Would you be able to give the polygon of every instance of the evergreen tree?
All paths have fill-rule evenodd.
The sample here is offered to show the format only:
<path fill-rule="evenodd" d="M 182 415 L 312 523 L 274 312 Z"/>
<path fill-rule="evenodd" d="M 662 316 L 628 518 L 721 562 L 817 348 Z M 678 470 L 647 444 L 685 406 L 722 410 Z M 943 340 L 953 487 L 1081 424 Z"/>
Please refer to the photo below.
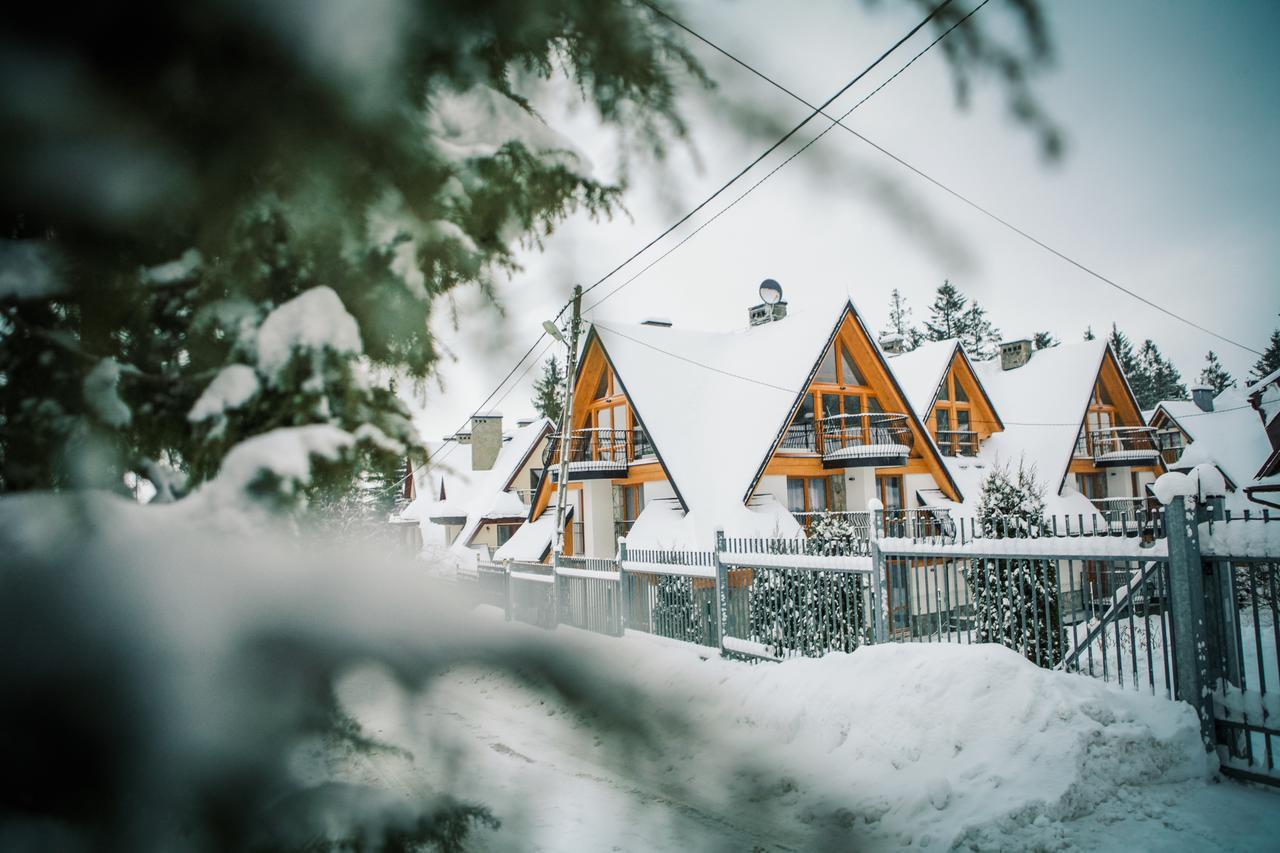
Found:
<path fill-rule="evenodd" d="M 1045 331 L 1035 332 L 1034 339 L 1034 346 L 1036 350 L 1040 350 L 1055 347 L 1059 345 L 1060 341 L 1053 336 L 1051 332 Z M 1086 341 L 1092 338 L 1086 337 Z"/>
<path fill-rule="evenodd" d="M 919 329 L 914 326 L 911 321 L 911 310 L 898 288 L 894 288 L 891 293 L 889 316 L 889 323 L 881 336 L 896 335 L 901 338 L 904 350 L 909 351 L 918 347 L 922 340 L 923 336 Z"/>
<path fill-rule="evenodd" d="M 1186 399 L 1188 394 L 1179 373 L 1170 361 L 1163 356 L 1152 340 L 1148 339 L 1143 342 L 1137 356 L 1137 381 L 1131 378 L 1130 383 L 1141 409 L 1152 409 L 1162 400 Z"/>
<path fill-rule="evenodd" d="M 1252 368 L 1253 380 L 1258 380 L 1280 368 L 1280 328 L 1272 331 L 1267 347 Z"/>
<path fill-rule="evenodd" d="M 983 559 L 971 561 L 965 572 L 979 641 L 999 643 L 1020 653 L 1039 666 L 1050 668 L 1057 665 L 1065 653 L 1067 639 L 1060 612 L 1058 575 L 1055 562 L 1048 560 Z M 1037 483 L 1034 470 L 1020 464 L 1015 475 L 1006 467 L 995 467 L 984 480 L 978 504 L 978 521 L 984 536 L 991 538 L 1021 538 L 1040 533 L 1044 524 L 1043 488 Z"/>
<path fill-rule="evenodd" d="M 1237 381 L 1227 372 L 1214 352 L 1210 350 L 1206 356 L 1206 364 L 1200 375 L 1199 382 L 1212 388 L 1215 397 L 1227 389 L 1235 386 Z"/>
<path fill-rule="evenodd" d="M 1086 328 L 1083 336 L 1083 340 L 1088 341 L 1096 340 L 1096 336 L 1093 331 L 1091 325 Z"/>
<path fill-rule="evenodd" d="M 542 376 L 535 382 L 533 403 L 539 414 L 556 424 L 560 424 L 565 378 L 564 372 L 559 365 L 554 353 L 544 364 Z"/>
<path fill-rule="evenodd" d="M 981 359 L 992 359 L 998 354 L 1001 335 L 986 316 L 985 311 L 975 300 L 963 314 L 960 340 L 966 351 Z"/>
<path fill-rule="evenodd" d="M 866 582 L 862 574 L 774 569 L 757 571 L 752 582 L 749 601 L 749 635 L 752 640 L 766 644 L 774 655 L 783 657 L 791 653 L 817 658 L 831 651 L 849 652 L 870 640 L 869 614 L 866 608 Z M 867 530 L 844 515 L 827 514 L 818 517 L 811 527 L 804 553 L 819 555 L 855 554 L 867 539 Z"/>
<path fill-rule="evenodd" d="M 930 307 L 929 318 L 924 321 L 925 339 L 932 341 L 946 340 L 960 337 L 965 328 L 965 307 L 968 299 L 947 279 L 938 289 L 933 303 Z"/>

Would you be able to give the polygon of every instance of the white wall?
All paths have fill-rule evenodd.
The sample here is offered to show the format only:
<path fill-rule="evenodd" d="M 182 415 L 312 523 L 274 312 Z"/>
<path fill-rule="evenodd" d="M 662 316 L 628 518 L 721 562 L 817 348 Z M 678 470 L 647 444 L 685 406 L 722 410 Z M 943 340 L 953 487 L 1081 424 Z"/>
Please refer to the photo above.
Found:
<path fill-rule="evenodd" d="M 865 511 L 870 500 L 879 497 L 875 479 L 875 469 L 870 467 L 846 469 L 842 472 L 845 480 L 846 498 L 846 510 L 851 511 Z"/>
<path fill-rule="evenodd" d="M 616 549 L 614 530 L 613 484 L 609 479 L 593 479 L 584 481 L 582 491 L 586 505 L 584 515 L 575 519 L 583 522 L 585 541 L 583 553 L 590 557 L 612 557 Z"/>
<path fill-rule="evenodd" d="M 939 488 L 939 484 L 935 480 L 931 474 L 908 474 L 903 477 L 904 491 L 904 506 L 908 508 L 918 507 L 922 505 L 916 497 L 918 491 Z"/>

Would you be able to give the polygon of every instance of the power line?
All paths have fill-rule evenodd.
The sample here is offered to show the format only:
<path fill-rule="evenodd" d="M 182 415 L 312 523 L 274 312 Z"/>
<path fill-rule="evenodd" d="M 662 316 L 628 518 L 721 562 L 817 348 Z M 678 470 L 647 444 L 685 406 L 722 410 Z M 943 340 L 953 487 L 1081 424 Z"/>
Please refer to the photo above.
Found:
<path fill-rule="evenodd" d="M 1261 355 L 1260 351 L 1205 327 L 1124 286 L 1055 248 L 899 157 L 857 131 L 843 124 L 846 113 L 836 120 L 822 110 L 822 115 L 880 153 L 982 214 L 1092 277 L 1166 315 L 1220 340 L 1254 354 Z M 811 109 L 816 109 L 807 100 L 665 12 L 645 0 L 639 0 L 652 11 L 798 102 Z M 988 1 L 984 1 L 974 12 Z"/>
<path fill-rule="evenodd" d="M 627 265 L 690 219 L 762 161 L 784 144 L 814 118 L 873 70 L 949 5 L 954 0 L 944 0 L 923 19 L 847 83 L 818 107 L 807 105 L 812 112 L 710 195 L 666 229 L 583 291 L 584 295 L 598 287 Z"/>
<path fill-rule="evenodd" d="M 648 250 L 682 225 L 704 208 L 758 164 L 784 144 L 810 121 L 862 79 L 953 2 L 953 0 L 944 0 L 940 4 L 932 9 L 929 14 L 845 85 L 818 107 L 809 106 L 811 113 L 807 116 L 729 180 L 691 210 L 623 261 L 582 291 L 585 294 L 597 288 Z M 511 377 L 546 336 L 544 331 L 534 341 L 526 352 L 476 410 L 472 413 L 472 417 L 485 408 L 493 397 Z M 566 302 L 555 315 L 558 321 L 570 303 Z M 465 429 L 468 419 L 455 433 Z M 882 84 L 872 94 L 879 91 L 886 84 Z M 690 238 L 686 237 L 679 245 L 683 245 Z M 637 276 L 627 282 L 634 281 Z M 667 255 L 663 254 L 658 260 Z M 650 264 L 646 270 L 654 264 Z M 596 302 L 592 307 L 600 303 Z M 793 159 L 795 155 L 787 160 Z"/>
<path fill-rule="evenodd" d="M 882 90 L 952 32 L 964 23 L 991 0 L 984 0 L 980 4 L 959 19 L 916 54 L 892 75 L 856 103 L 838 119 L 833 119 L 823 111 L 805 103 L 818 114 L 832 120 L 833 124 L 828 126 L 785 159 L 730 203 L 640 271 L 585 309 L 584 313 L 595 308 L 629 285 L 663 259 L 682 246 L 725 213 L 729 211 L 761 185 L 823 137 L 837 124 Z M 676 25 L 693 33 L 677 21 L 646 2 L 649 7 Z"/>

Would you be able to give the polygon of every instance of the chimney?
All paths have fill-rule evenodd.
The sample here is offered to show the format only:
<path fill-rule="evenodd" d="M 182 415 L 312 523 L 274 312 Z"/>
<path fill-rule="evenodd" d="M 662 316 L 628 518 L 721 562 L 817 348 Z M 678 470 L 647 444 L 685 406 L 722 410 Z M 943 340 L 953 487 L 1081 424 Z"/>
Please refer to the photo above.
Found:
<path fill-rule="evenodd" d="M 1030 360 L 1033 350 L 1033 342 L 1029 339 L 1022 339 L 1001 343 L 1000 348 L 1001 369 L 1007 371 L 1023 366 Z"/>
<path fill-rule="evenodd" d="M 670 320 L 663 318 L 653 317 L 641 320 L 641 325 L 663 328 L 670 328 L 673 324 Z"/>
<path fill-rule="evenodd" d="M 1212 387 L 1204 385 L 1197 385 L 1191 389 L 1192 399 L 1200 410 L 1211 413 L 1214 409 L 1214 395 Z"/>
<path fill-rule="evenodd" d="M 477 472 L 491 470 L 502 447 L 502 414 L 498 412 L 488 412 L 474 415 L 471 420 L 472 470 Z"/>
<path fill-rule="evenodd" d="M 889 355 L 895 355 L 902 354 L 905 350 L 905 342 L 903 336 L 896 332 L 886 332 L 880 336 L 879 343 L 883 352 Z"/>

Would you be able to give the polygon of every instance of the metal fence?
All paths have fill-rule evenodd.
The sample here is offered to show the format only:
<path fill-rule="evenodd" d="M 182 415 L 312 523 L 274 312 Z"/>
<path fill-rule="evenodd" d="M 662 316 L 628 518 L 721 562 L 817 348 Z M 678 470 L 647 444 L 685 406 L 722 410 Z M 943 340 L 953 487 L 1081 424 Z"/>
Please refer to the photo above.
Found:
<path fill-rule="evenodd" d="M 1189 701 L 1201 715 L 1207 748 L 1216 748 L 1225 772 L 1280 785 L 1280 638 L 1276 633 L 1280 585 L 1280 520 L 1268 514 L 1235 516 L 1177 497 L 1167 509 L 1138 508 L 1115 519 L 1056 517 L 1033 524 L 1013 521 L 889 525 L 877 517 L 840 543 L 802 539 L 718 539 L 715 551 L 631 549 L 622 541 L 618 560 L 560 557 L 555 566 L 528 563 L 482 564 L 476 572 L 477 601 L 504 603 L 509 618 L 549 628 L 564 624 L 613 636 L 632 629 L 715 648 L 727 655 L 770 660 L 844 652 L 875 642 L 1000 643 L 1040 665 L 1090 675 L 1116 686 Z"/>

